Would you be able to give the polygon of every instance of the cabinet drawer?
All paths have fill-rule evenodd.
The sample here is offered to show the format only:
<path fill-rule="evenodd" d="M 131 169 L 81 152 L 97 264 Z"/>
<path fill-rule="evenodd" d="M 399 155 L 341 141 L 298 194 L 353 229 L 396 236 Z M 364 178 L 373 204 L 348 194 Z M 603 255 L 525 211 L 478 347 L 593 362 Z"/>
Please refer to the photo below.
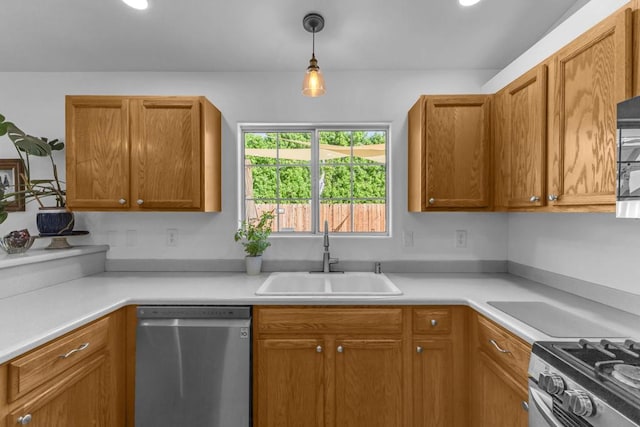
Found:
<path fill-rule="evenodd" d="M 280 333 L 295 332 L 318 333 L 353 333 L 398 334 L 402 333 L 403 316 L 401 308 L 377 308 L 305 307 L 287 308 L 281 307 L 272 307 L 268 308 L 256 308 L 254 311 L 258 333 Z"/>
<path fill-rule="evenodd" d="M 8 397 L 10 402 L 15 400 L 83 360 L 97 351 L 105 347 L 108 341 L 109 323 L 109 318 L 104 318 L 96 322 L 81 328 L 63 337 L 45 345 L 8 363 Z"/>
<path fill-rule="evenodd" d="M 480 348 L 497 361 L 506 369 L 510 370 L 520 379 L 526 379 L 531 349 L 529 345 L 506 330 L 487 319 L 481 316 L 477 316 L 478 333 Z"/>
<path fill-rule="evenodd" d="M 451 308 L 422 308 L 413 310 L 413 332 L 420 334 L 449 334 L 451 331 L 452 317 Z"/>

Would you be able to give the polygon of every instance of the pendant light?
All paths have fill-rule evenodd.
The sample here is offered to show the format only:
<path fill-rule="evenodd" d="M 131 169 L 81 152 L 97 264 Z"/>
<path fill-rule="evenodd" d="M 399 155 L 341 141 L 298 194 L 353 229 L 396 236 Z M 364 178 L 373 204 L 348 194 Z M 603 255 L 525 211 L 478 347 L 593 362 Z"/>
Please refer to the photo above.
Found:
<path fill-rule="evenodd" d="M 326 91 L 325 88 L 323 75 L 318 66 L 318 63 L 315 57 L 315 33 L 321 31 L 324 27 L 324 19 L 320 14 L 314 13 L 308 13 L 303 19 L 303 26 L 305 30 L 313 34 L 312 55 L 303 81 L 302 94 L 311 97 L 316 97 L 324 95 Z"/>

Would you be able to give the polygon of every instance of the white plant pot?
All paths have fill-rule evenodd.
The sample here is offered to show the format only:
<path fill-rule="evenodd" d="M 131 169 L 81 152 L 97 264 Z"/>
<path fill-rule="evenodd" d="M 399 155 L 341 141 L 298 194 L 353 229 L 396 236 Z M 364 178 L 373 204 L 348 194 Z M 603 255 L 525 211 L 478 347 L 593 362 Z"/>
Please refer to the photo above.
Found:
<path fill-rule="evenodd" d="M 261 270 L 262 260 L 262 256 L 261 255 L 257 256 L 245 256 L 246 264 L 246 273 L 249 275 L 256 275 L 260 274 Z"/>

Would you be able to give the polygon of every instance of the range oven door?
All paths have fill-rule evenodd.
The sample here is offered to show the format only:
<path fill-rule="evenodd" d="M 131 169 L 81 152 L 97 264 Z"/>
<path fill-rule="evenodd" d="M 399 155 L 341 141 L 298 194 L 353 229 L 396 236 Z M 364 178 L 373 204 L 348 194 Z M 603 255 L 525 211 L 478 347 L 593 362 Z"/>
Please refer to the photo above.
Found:
<path fill-rule="evenodd" d="M 551 396 L 539 387 L 537 383 L 529 378 L 529 427 L 570 427 L 576 424 L 564 423 L 553 413 L 553 401 Z M 590 425 L 585 423 L 584 425 Z"/>

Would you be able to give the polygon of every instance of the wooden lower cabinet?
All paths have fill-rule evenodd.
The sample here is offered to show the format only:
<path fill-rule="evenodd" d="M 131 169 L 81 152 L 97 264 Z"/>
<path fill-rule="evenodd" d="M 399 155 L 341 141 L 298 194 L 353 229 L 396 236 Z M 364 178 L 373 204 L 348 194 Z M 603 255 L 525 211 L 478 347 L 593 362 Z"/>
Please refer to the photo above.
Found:
<path fill-rule="evenodd" d="M 438 427 L 453 426 L 454 400 L 453 364 L 452 343 L 447 340 L 421 340 L 413 341 L 415 350 L 413 357 L 413 400 L 414 404 L 413 427 Z"/>
<path fill-rule="evenodd" d="M 7 426 L 19 425 L 30 417 L 29 425 L 36 427 L 76 427 L 99 426 L 118 426 L 114 415 L 105 404 L 110 398 L 106 393 L 110 392 L 109 383 L 109 364 L 108 357 L 101 354 L 64 374 L 64 378 L 42 393 L 34 395 L 31 399 L 24 399 L 24 403 L 13 410 L 7 418 Z"/>
<path fill-rule="evenodd" d="M 371 338 L 355 340 L 338 340 L 336 350 L 335 376 L 336 426 L 357 427 L 361 426 L 380 427 L 403 426 L 403 385 L 402 340 L 388 340 Z"/>
<path fill-rule="evenodd" d="M 526 427 L 528 423 L 528 413 L 522 404 L 528 402 L 528 393 L 527 370 L 531 348 L 527 343 L 492 321 L 476 313 L 472 313 L 470 325 L 470 384 L 469 407 L 470 413 L 469 426 L 488 427 L 504 426 L 515 427 Z"/>
<path fill-rule="evenodd" d="M 0 366 L 0 425 L 10 427 L 26 424 L 37 427 L 121 427 L 126 424 L 125 405 L 125 353 L 124 348 L 125 318 L 124 311 L 120 310 L 76 330 Z"/>
<path fill-rule="evenodd" d="M 254 307 L 254 427 L 308 426 L 321 427 L 405 427 L 406 396 L 405 389 L 406 368 L 403 358 L 405 309 L 392 307 L 341 307 Z"/>
<path fill-rule="evenodd" d="M 462 427 L 467 425 L 467 366 L 465 362 L 467 307 L 372 307 L 254 307 L 254 427 L 314 426 L 319 427 Z"/>
<path fill-rule="evenodd" d="M 295 427 L 299 426 L 320 427 L 325 425 L 324 415 L 326 404 L 325 366 L 324 341 L 320 339 L 262 339 L 257 341 L 257 345 L 254 349 L 254 360 L 260 361 L 255 371 L 255 381 L 259 385 L 255 399 L 254 426 L 268 426 Z"/>
<path fill-rule="evenodd" d="M 481 353 L 479 358 L 478 367 L 477 388 L 471 399 L 479 400 L 477 407 L 479 412 L 471 420 L 471 425 L 482 427 L 508 426 L 513 427 L 526 427 L 528 423 L 528 413 L 524 410 L 522 403 L 528 400 L 526 387 L 497 363 L 485 354 Z"/>

